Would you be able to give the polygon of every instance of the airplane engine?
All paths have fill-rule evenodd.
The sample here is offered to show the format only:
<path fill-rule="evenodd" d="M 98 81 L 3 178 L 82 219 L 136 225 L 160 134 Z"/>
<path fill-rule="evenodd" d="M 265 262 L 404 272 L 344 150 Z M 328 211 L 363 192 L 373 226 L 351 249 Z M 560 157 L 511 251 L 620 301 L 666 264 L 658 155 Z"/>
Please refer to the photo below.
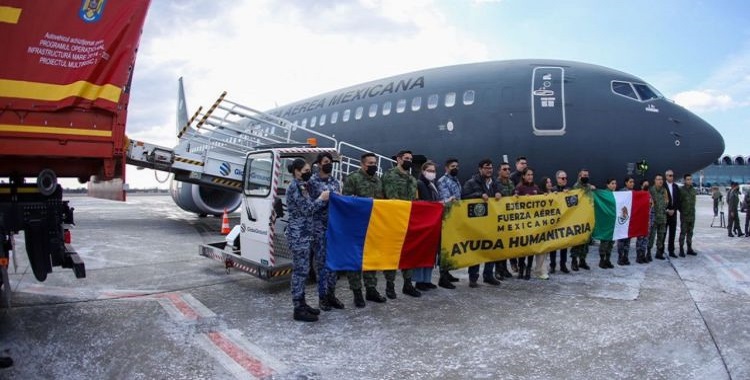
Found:
<path fill-rule="evenodd" d="M 186 211 L 195 213 L 201 216 L 211 215 L 221 216 L 225 208 L 228 212 L 232 212 L 240 206 L 242 200 L 241 193 L 217 189 L 179 181 L 171 180 L 170 187 L 170 193 L 175 203 L 182 209 Z"/>

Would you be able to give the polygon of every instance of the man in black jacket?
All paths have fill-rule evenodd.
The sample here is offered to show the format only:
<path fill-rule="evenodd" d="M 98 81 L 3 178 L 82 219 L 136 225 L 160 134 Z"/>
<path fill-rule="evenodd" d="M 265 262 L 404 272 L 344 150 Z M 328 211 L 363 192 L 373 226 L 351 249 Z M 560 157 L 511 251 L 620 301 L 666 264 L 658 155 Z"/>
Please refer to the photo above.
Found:
<path fill-rule="evenodd" d="M 668 240 L 667 249 L 670 257 L 674 258 L 678 257 L 675 253 L 675 241 L 677 221 L 677 212 L 680 208 L 680 190 L 676 183 L 674 183 L 674 174 L 672 170 L 667 170 L 665 173 L 666 181 L 665 185 L 669 197 L 669 201 L 666 208 L 667 212 L 667 218 Z"/>
<path fill-rule="evenodd" d="M 476 174 L 463 185 L 461 199 L 476 199 L 480 198 L 486 201 L 493 196 L 499 200 L 501 196 L 496 182 L 493 178 L 493 168 L 491 159 L 484 159 L 479 162 L 478 169 L 478 173 Z M 498 285 L 501 283 L 494 278 L 494 262 L 487 262 L 484 264 L 483 277 L 484 282 L 493 285 Z M 469 286 L 473 288 L 478 286 L 477 282 L 479 274 L 479 264 L 468 268 L 470 282 Z"/>

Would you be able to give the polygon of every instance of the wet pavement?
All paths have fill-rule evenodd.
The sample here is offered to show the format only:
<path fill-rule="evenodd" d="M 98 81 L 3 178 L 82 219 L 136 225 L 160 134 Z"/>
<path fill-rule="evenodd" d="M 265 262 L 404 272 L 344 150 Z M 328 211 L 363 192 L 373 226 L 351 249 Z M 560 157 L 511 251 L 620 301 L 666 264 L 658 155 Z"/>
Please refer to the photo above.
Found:
<path fill-rule="evenodd" d="M 69 198 L 75 210 L 77 226 L 73 231 L 73 245 L 86 263 L 88 278 L 77 280 L 71 271 L 57 268 L 43 284 L 34 280 L 19 236 L 18 272 L 11 265 L 12 307 L 0 309 L 0 352 L 14 357 L 14 367 L 0 370 L 0 378 L 35 379 L 218 379 L 249 378 L 300 379 L 618 379 L 749 379 L 750 371 L 750 238 L 727 238 L 726 229 L 710 227 L 712 219 L 711 199 L 699 196 L 694 247 L 700 255 L 606 270 L 598 268 L 597 246 L 592 247 L 588 258 L 593 270 L 551 275 L 549 280 L 507 280 L 495 287 L 480 283 L 480 288 L 469 289 L 466 269 L 453 272 L 461 279 L 456 290 L 433 289 L 417 299 L 398 293 L 398 299 L 382 304 L 368 303 L 364 309 L 354 308 L 346 280 L 341 280 L 337 294 L 347 308 L 323 313 L 318 323 L 293 322 L 289 284 L 271 285 L 237 270 L 227 274 L 222 264 L 198 255 L 198 244 L 219 241 L 220 218 L 200 218 L 179 210 L 168 196 L 131 196 L 126 204 L 76 196 Z M 307 286 L 308 304 L 317 305 L 315 286 Z M 384 291 L 384 279 L 378 274 L 379 290 Z"/>

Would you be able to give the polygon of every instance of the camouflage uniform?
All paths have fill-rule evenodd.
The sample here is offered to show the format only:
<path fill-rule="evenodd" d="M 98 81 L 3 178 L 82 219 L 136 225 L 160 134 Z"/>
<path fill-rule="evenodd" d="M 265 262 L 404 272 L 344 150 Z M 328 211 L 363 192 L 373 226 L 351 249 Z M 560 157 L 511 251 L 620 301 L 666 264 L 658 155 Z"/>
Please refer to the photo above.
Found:
<path fill-rule="evenodd" d="M 363 169 L 348 175 L 344 183 L 342 194 L 377 199 L 383 199 L 383 194 L 382 183 L 379 177 L 375 175 L 371 176 L 366 173 Z M 374 288 L 377 284 L 377 280 L 375 275 L 376 271 L 351 271 L 346 273 L 351 291 L 356 291 L 361 290 L 363 281 L 366 288 Z"/>
<path fill-rule="evenodd" d="M 315 260 L 315 268 L 318 274 L 318 289 L 319 297 L 322 298 L 328 294 L 334 292 L 337 278 L 336 273 L 329 270 L 326 265 L 326 240 L 325 238 L 328 220 L 328 208 L 327 203 L 320 213 L 315 213 L 313 217 L 313 232 L 314 238 L 312 246 Z M 322 179 L 317 172 L 310 180 L 310 193 L 312 199 L 316 199 L 324 191 L 330 191 L 330 193 L 341 193 L 341 187 L 340 182 L 330 175 L 326 179 Z"/>
<path fill-rule="evenodd" d="M 408 173 L 403 173 L 398 167 L 394 167 L 386 172 L 382 178 L 383 192 L 386 199 L 413 200 L 417 199 L 417 179 Z M 383 272 L 387 282 L 393 283 L 395 280 L 396 270 L 388 270 Z M 402 270 L 402 275 L 405 282 L 411 282 L 412 270 Z"/>
<path fill-rule="evenodd" d="M 657 250 L 656 257 L 663 259 L 664 249 L 664 244 L 666 237 L 666 225 L 667 219 L 666 210 L 668 199 L 667 189 L 664 187 L 658 188 L 654 186 L 649 189 L 653 204 L 654 222 L 653 226 L 650 230 L 649 236 L 648 251 L 650 252 L 655 242 L 656 242 Z"/>
<path fill-rule="evenodd" d="M 590 244 L 586 243 L 581 245 L 575 246 L 570 249 L 571 258 L 585 261 L 587 255 L 589 250 L 589 245 Z M 591 188 L 589 184 L 583 184 L 578 181 L 574 184 L 573 189 L 579 189 L 583 190 L 586 196 L 590 197 Z"/>
<path fill-rule="evenodd" d="M 683 255 L 683 247 L 686 239 L 687 243 L 688 252 L 692 254 L 692 239 L 695 222 L 695 214 L 696 192 L 695 188 L 692 186 L 683 186 L 680 190 L 680 231 L 679 240 L 680 254 Z"/>
<path fill-rule="evenodd" d="M 631 243 L 631 238 L 626 238 L 617 240 L 618 264 L 619 265 L 630 265 L 629 258 L 628 259 L 629 254 L 629 250 Z M 625 187 L 620 190 L 623 191 L 633 191 Z"/>
<path fill-rule="evenodd" d="M 650 200 L 649 205 L 649 222 L 648 229 L 649 233 L 645 236 L 641 236 L 637 237 L 635 246 L 638 259 L 637 262 L 642 263 L 647 263 L 651 260 L 649 248 L 649 237 L 654 225 L 655 214 L 654 213 L 654 208 L 652 203 Z M 647 250 L 649 252 L 648 257 L 646 254 Z"/>
<path fill-rule="evenodd" d="M 310 269 L 310 253 L 314 239 L 313 230 L 313 222 L 314 214 L 319 213 L 327 202 L 311 198 L 309 192 L 309 185 L 301 181 L 294 179 L 286 191 L 286 198 L 289 217 L 289 221 L 285 231 L 285 235 L 292 255 L 293 267 L 291 282 L 292 299 L 295 309 L 305 306 L 305 285 Z"/>

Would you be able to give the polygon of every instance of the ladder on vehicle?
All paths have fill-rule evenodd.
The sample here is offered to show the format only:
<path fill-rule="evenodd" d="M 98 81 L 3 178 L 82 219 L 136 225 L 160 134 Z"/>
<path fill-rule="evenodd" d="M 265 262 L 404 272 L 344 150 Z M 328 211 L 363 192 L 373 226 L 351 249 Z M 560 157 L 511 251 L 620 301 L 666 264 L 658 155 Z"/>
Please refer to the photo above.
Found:
<path fill-rule="evenodd" d="M 339 141 L 333 137 L 298 125 L 278 116 L 263 112 L 227 99 L 224 91 L 208 110 L 204 112 L 199 108 L 178 133 L 179 143 L 172 149 L 140 141 L 130 140 L 127 151 L 127 163 L 136 166 L 174 173 L 176 180 L 227 190 L 241 191 L 245 158 L 248 153 L 261 147 L 286 145 L 293 146 L 309 145 L 313 138 L 316 146 L 323 148 L 334 148 L 341 153 L 340 162 L 334 166 L 334 175 L 340 180 L 347 174 L 359 169 L 359 155 L 370 150 L 343 141 Z M 379 169 L 387 162 L 394 163 L 392 159 L 376 153 Z"/>

